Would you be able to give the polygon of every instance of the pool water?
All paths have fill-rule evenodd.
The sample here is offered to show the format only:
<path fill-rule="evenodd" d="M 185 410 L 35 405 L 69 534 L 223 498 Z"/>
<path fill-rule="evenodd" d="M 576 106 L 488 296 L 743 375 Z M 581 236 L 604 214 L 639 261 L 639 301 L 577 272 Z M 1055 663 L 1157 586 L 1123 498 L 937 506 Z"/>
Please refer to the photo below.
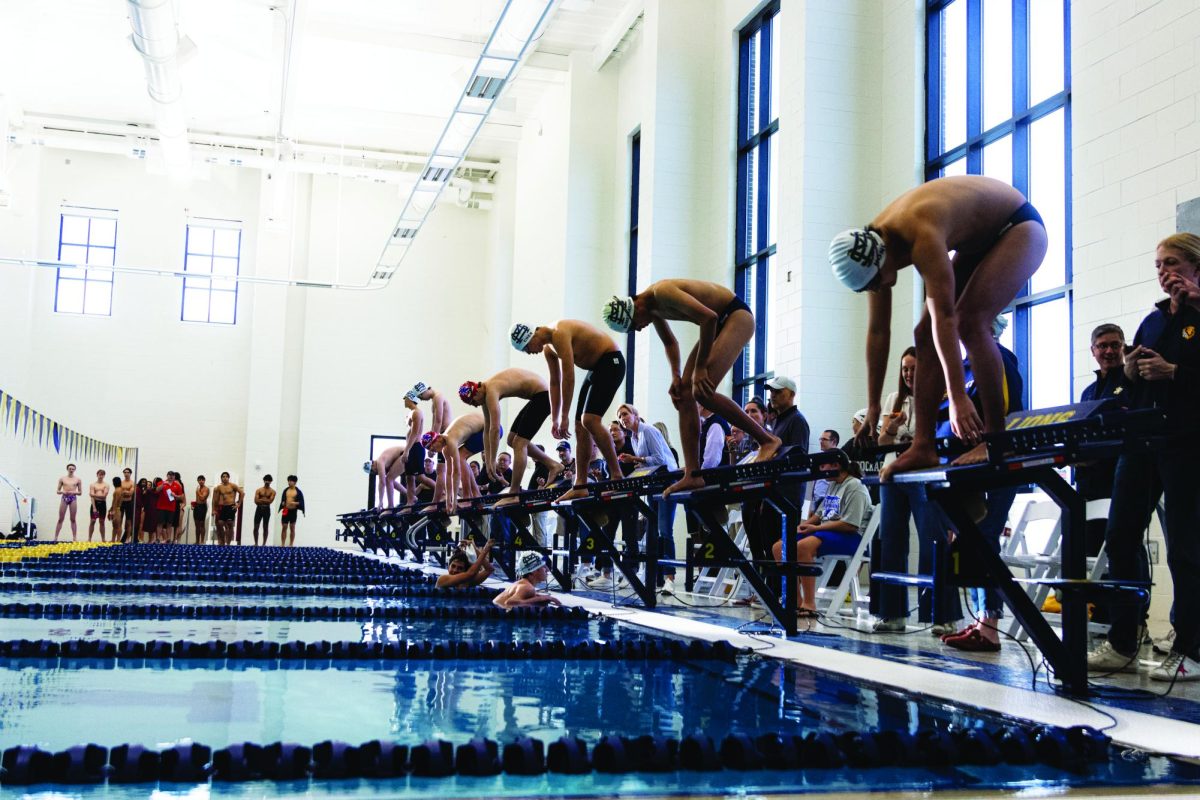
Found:
<path fill-rule="evenodd" d="M 552 621 L 535 619 L 521 621 L 502 619 L 465 620 L 416 618 L 409 620 L 365 621 L 161 620 L 0 619 L 0 639 L 45 639 L 55 641 L 78 639 L 113 641 L 184 641 L 205 642 L 221 639 L 227 642 L 242 640 L 287 642 L 292 641 L 367 642 L 432 641 L 497 641 L 530 642 L 539 641 L 619 640 L 631 636 L 630 628 L 605 619 Z"/>
<path fill-rule="evenodd" d="M 746 652 L 728 661 L 709 658 L 431 658 L 358 660 L 0 658 L 0 749 L 29 744 L 53 752 L 92 742 L 108 748 L 127 743 L 162 749 L 194 741 L 215 749 L 240 744 L 390 741 L 411 747 L 436 738 L 458 745 L 479 737 L 505 743 L 526 735 L 548 743 L 567 735 L 593 745 L 607 735 L 668 737 L 778 734 L 993 729 L 1012 720 L 858 682 Z M 314 594 L 284 581 L 209 582 L 148 579 L 143 593 L 108 572 L 115 557 L 112 551 L 90 563 L 87 553 L 72 553 L 71 569 L 79 573 L 52 592 L 30 590 L 28 579 L 0 578 L 0 604 L 44 603 L 169 608 L 164 620 L 112 609 L 125 619 L 92 619 L 77 611 L 56 619 L 30 614 L 0 618 L 0 640 L 209 641 L 451 642 L 622 641 L 664 637 L 610 618 L 558 619 L 528 617 L 468 618 L 492 607 L 488 597 L 452 595 L 422 597 Z M 1196 769 L 1160 758 L 1118 756 L 1081 774 L 1045 765 L 929 768 L 827 769 L 606 774 L 428 778 L 413 776 L 384 780 L 161 784 L 155 797 L 479 797 L 633 795 L 708 792 L 740 795 L 771 792 L 964 789 L 1200 782 Z M 412 609 L 416 617 L 384 620 L 245 620 L 176 618 L 187 605 L 253 608 Z M 146 796 L 149 785 L 59 788 L 56 796 L 127 798 Z M 394 585 L 422 586 L 423 579 L 408 576 Z M 450 618 L 420 616 L 431 610 L 449 610 Z M 270 562 L 272 548 L 253 556 Z M 250 586 L 255 594 L 230 594 Z M 210 550 L 191 548 L 198 559 Z"/>

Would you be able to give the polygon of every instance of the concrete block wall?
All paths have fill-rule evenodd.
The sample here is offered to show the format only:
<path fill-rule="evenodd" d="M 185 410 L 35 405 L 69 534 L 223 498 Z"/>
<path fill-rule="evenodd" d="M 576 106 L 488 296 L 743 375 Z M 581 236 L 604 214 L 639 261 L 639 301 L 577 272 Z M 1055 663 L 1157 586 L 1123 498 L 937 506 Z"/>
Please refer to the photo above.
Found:
<path fill-rule="evenodd" d="M 1164 295 L 1158 287 L 1153 261 L 1157 242 L 1177 229 L 1177 207 L 1200 196 L 1200 7 L 1189 0 L 1116 0 L 1072 5 L 1073 289 L 1074 397 L 1093 379 L 1094 362 L 1089 351 L 1091 329 L 1100 323 L 1117 322 L 1131 339 L 1142 319 Z M 1156 518 L 1149 534 L 1161 553 L 1150 615 L 1151 630 L 1158 636 L 1166 631 L 1173 589 L 1165 567 L 1165 543 Z"/>

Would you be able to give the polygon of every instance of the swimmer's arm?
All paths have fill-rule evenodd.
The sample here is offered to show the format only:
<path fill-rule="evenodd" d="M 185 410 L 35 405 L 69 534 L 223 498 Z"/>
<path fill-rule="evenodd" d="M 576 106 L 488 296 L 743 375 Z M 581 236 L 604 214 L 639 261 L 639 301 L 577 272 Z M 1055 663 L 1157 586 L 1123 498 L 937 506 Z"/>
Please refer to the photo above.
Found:
<path fill-rule="evenodd" d="M 553 424 L 558 418 L 559 410 L 562 400 L 561 375 L 561 367 L 558 357 L 550 346 L 545 346 L 543 350 L 543 355 L 547 361 L 551 411 L 550 417 Z"/>
<path fill-rule="evenodd" d="M 409 417 L 404 449 L 401 458 L 406 464 L 412 447 L 415 442 L 419 440 L 419 433 L 414 435 L 414 429 L 418 415 L 418 412 L 414 410 Z"/>
<path fill-rule="evenodd" d="M 960 406 L 970 402 L 966 393 L 964 372 L 958 344 L 958 336 L 954 308 L 954 290 L 952 264 L 942 241 L 931 241 L 923 237 L 913 247 L 914 264 L 920 273 L 925 285 L 926 305 L 931 317 L 933 339 L 942 365 L 948 396 L 953 403 Z"/>
<path fill-rule="evenodd" d="M 671 329 L 665 320 L 655 317 L 653 323 L 655 330 L 663 344 L 664 348 L 672 373 L 673 378 L 678 378 L 681 374 L 680 348 L 678 342 Z"/>
<path fill-rule="evenodd" d="M 500 412 L 499 403 L 494 392 L 487 390 L 482 410 L 485 422 L 484 451 L 484 468 L 487 476 L 494 482 L 497 478 L 495 469 L 500 433 Z"/>
<path fill-rule="evenodd" d="M 570 410 L 574 397 L 575 368 L 573 351 L 570 334 L 556 332 L 553 344 L 561 363 L 562 406 L 559 410 L 560 427 L 568 429 L 562 431 L 561 435 L 565 438 L 569 436 L 568 422 Z"/>
<path fill-rule="evenodd" d="M 64 494 L 64 483 L 61 477 L 58 481 L 56 488 L 56 494 L 60 495 Z"/>
<path fill-rule="evenodd" d="M 866 341 L 867 373 L 867 416 L 863 430 L 874 431 L 880 415 L 880 404 L 887 364 L 890 345 L 892 299 L 890 287 L 882 287 L 876 291 L 868 294 L 868 325 Z"/>
<path fill-rule="evenodd" d="M 432 407 L 431 430 L 440 433 L 445 431 L 445 423 L 442 419 L 442 411 L 440 399 L 440 395 L 435 394 L 433 398 Z"/>

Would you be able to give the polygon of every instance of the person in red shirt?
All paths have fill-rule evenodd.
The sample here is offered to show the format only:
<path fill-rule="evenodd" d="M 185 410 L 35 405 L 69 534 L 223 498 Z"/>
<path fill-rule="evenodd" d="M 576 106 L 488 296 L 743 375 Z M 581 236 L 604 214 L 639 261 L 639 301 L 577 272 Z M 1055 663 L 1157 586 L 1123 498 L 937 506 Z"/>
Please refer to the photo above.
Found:
<path fill-rule="evenodd" d="M 163 543 L 173 542 L 178 519 L 178 512 L 177 499 L 183 496 L 183 486 L 175 478 L 175 472 L 169 472 L 167 478 L 159 488 L 156 506 L 158 513 L 158 524 L 156 541 Z"/>

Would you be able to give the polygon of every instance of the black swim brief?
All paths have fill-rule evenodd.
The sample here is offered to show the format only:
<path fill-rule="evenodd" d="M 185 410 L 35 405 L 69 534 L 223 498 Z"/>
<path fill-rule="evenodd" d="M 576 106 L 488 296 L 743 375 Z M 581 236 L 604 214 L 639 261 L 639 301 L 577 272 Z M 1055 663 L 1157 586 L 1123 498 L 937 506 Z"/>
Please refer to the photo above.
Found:
<path fill-rule="evenodd" d="M 410 449 L 409 454 L 401 477 L 418 477 L 424 474 L 424 460 L 426 456 L 426 451 L 423 445 L 416 441 Z"/>
<path fill-rule="evenodd" d="M 997 240 L 1015 226 L 1030 221 L 1035 221 L 1044 228 L 1046 227 L 1040 214 L 1030 202 L 1025 202 L 1022 206 L 1017 209 L 1009 218 L 997 235 Z"/>
<path fill-rule="evenodd" d="M 256 525 L 260 522 L 264 523 L 264 527 L 269 522 L 271 514 L 271 507 L 268 505 L 257 505 L 255 509 L 254 524 Z"/>
<path fill-rule="evenodd" d="M 233 522 L 236 518 L 236 506 L 232 505 L 225 505 L 218 509 L 217 517 L 218 521 L 225 522 Z"/>
<path fill-rule="evenodd" d="M 753 313 L 748 305 L 742 299 L 735 296 L 733 300 L 725 307 L 718 317 L 717 324 L 718 333 L 724 326 L 730 317 L 739 310 L 745 310 L 748 312 Z"/>
<path fill-rule="evenodd" d="M 208 507 L 206 503 L 198 503 L 192 508 L 194 520 L 198 524 L 202 524 L 206 519 Z"/>
<path fill-rule="evenodd" d="M 981 262 L 983 257 L 981 253 L 978 257 L 956 258 L 954 264 L 955 292 L 955 300 L 959 299 L 976 268 Z M 1025 222 L 1035 221 L 1044 228 L 1044 223 L 1040 214 L 1031 203 L 1026 202 L 1009 217 L 996 236 L 996 243 L 1012 228 Z"/>
<path fill-rule="evenodd" d="M 579 421 L 585 413 L 602 417 L 606 414 L 616 394 L 626 375 L 626 361 L 621 351 L 612 351 L 600 357 L 587 375 L 580 388 L 575 419 Z"/>
<path fill-rule="evenodd" d="M 512 432 L 516 436 L 526 440 L 532 440 L 540 430 L 551 412 L 549 391 L 545 391 L 536 394 L 528 400 L 514 420 L 511 428 Z"/>
<path fill-rule="evenodd" d="M 107 513 L 107 501 L 104 499 L 97 499 L 93 501 L 93 508 L 91 514 L 91 519 L 103 519 Z"/>

